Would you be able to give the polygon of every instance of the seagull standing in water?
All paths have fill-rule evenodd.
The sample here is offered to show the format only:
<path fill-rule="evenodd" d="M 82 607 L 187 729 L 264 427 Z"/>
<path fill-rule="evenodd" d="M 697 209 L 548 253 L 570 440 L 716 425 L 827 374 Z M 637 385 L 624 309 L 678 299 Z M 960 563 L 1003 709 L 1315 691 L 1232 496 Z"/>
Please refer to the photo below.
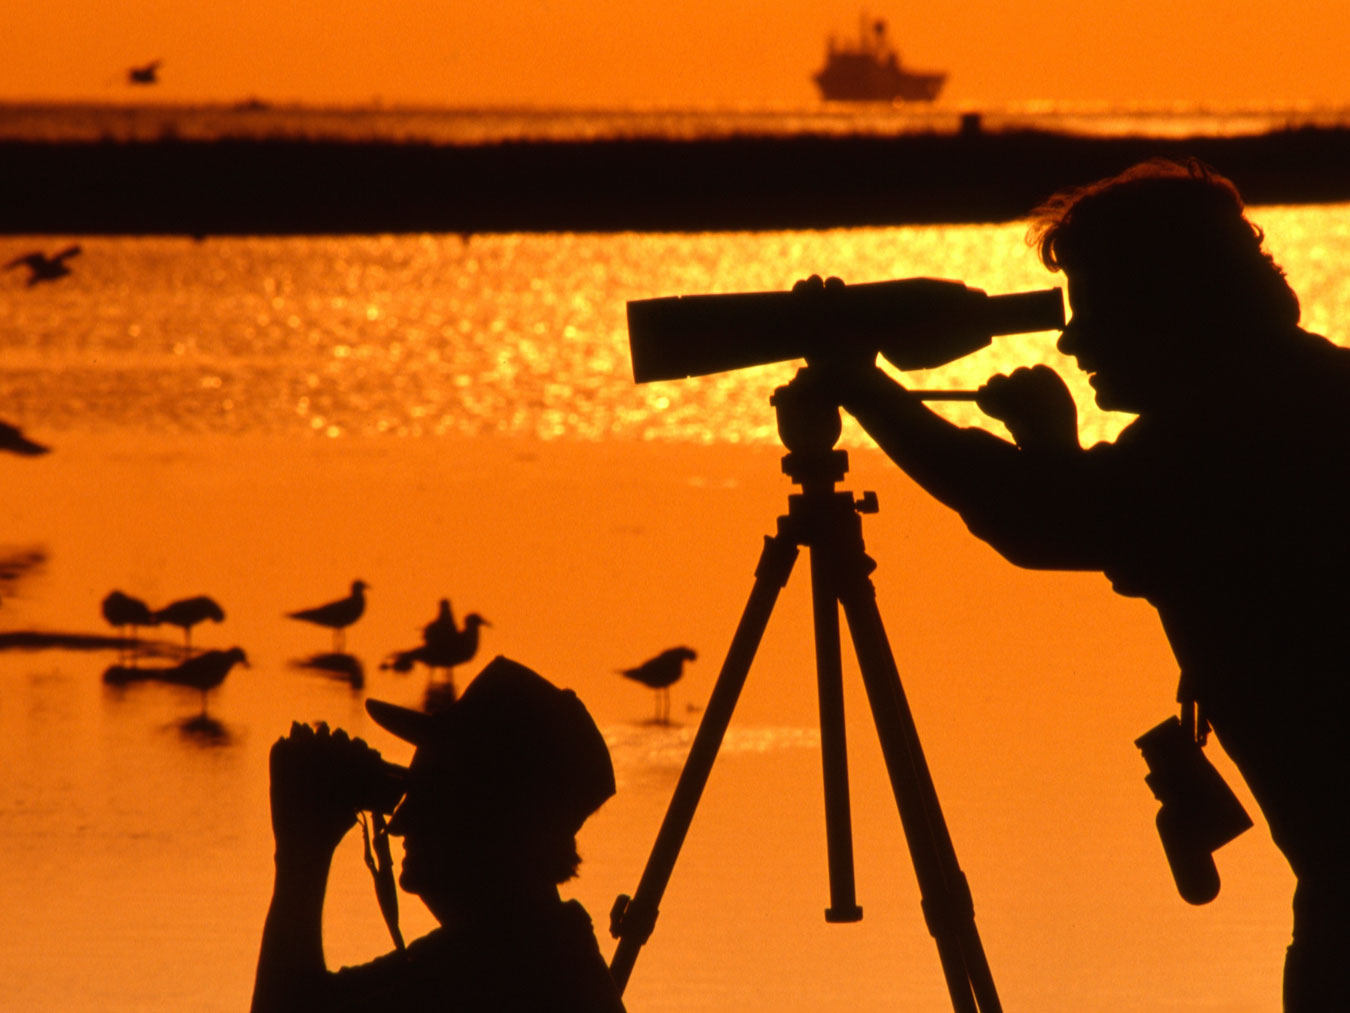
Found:
<path fill-rule="evenodd" d="M 439 601 L 437 616 L 423 627 L 423 640 L 426 645 L 440 643 L 454 637 L 459 633 L 449 599 L 443 598 Z"/>
<path fill-rule="evenodd" d="M 329 627 L 333 632 L 333 651 L 338 652 L 344 650 L 345 640 L 345 628 L 356 622 L 365 610 L 365 591 L 369 585 L 359 579 L 352 582 L 350 594 L 345 598 L 312 608 L 287 613 L 287 617 Z"/>
<path fill-rule="evenodd" d="M 244 649 L 236 646 L 228 650 L 207 650 L 174 666 L 140 669 L 115 666 L 104 672 L 104 682 L 114 685 L 123 685 L 135 682 L 159 682 L 196 689 L 201 693 L 202 705 L 201 717 L 206 718 L 207 693 L 220 685 L 237 663 L 250 668 Z"/>
<path fill-rule="evenodd" d="M 120 650 L 123 657 L 131 652 L 130 644 L 138 642 L 138 630 L 142 627 L 156 625 L 156 621 L 149 607 L 142 601 L 117 590 L 112 590 L 101 602 L 101 612 L 106 621 L 117 629 L 122 642 Z M 130 633 L 129 639 L 127 633 L 128 629 Z"/>
<path fill-rule="evenodd" d="M 191 627 L 208 619 L 218 623 L 225 619 L 223 608 L 211 598 L 203 595 L 175 601 L 153 613 L 154 623 L 165 623 L 180 627 L 184 633 L 184 655 L 191 655 L 190 635 Z"/>
<path fill-rule="evenodd" d="M 476 655 L 479 644 L 479 628 L 492 624 L 476 612 L 466 615 L 462 628 L 457 625 L 448 599 L 442 599 L 437 617 L 423 628 L 424 643 L 420 647 L 405 651 L 396 652 L 381 666 L 399 672 L 409 672 L 418 661 L 427 666 L 433 673 L 440 668 L 453 681 L 453 667 L 469 662 Z"/>
<path fill-rule="evenodd" d="M 201 718 L 205 718 L 208 691 L 220 685 L 236 663 L 250 668 L 244 649 L 238 647 L 227 650 L 209 650 L 197 655 L 166 671 L 159 676 L 160 680 L 197 689 L 201 692 Z"/>
<path fill-rule="evenodd" d="M 82 247 L 76 243 L 52 256 L 36 251 L 17 257 L 6 264 L 6 270 L 25 265 L 30 271 L 26 286 L 31 287 L 45 281 L 53 281 L 72 273 L 65 261 L 81 252 Z"/>
<path fill-rule="evenodd" d="M 618 673 L 654 689 L 657 697 L 656 723 L 669 724 L 669 687 L 682 677 L 684 662 L 695 660 L 697 656 L 695 651 L 688 647 L 680 646 L 664 651 L 635 667 L 618 670 Z"/>

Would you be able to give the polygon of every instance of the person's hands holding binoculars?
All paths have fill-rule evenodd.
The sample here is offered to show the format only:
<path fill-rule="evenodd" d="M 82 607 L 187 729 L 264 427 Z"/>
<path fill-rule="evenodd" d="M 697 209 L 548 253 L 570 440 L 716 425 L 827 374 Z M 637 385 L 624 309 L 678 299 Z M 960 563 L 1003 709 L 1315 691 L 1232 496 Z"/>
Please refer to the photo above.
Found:
<path fill-rule="evenodd" d="M 1076 407 L 1071 394 L 1061 377 L 1047 365 L 1038 365 L 1030 367 L 1019 367 L 1010 374 L 994 376 L 977 390 L 976 405 L 987 415 L 1004 423 L 1020 448 L 1036 451 L 1053 451 L 1079 449 Z"/>
<path fill-rule="evenodd" d="M 270 787 L 272 822 L 278 857 L 327 858 L 356 821 L 361 783 L 368 782 L 381 763 L 380 754 L 359 738 L 351 738 L 344 730 L 331 731 L 325 723 L 315 726 L 293 723 L 289 735 L 275 742 L 270 753 Z"/>

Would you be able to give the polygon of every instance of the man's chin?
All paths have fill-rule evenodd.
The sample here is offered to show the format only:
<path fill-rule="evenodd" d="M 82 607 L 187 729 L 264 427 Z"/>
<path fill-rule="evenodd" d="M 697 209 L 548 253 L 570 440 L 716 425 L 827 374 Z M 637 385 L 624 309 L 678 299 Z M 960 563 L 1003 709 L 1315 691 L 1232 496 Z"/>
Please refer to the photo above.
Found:
<path fill-rule="evenodd" d="M 410 867 L 405 856 L 398 880 L 399 887 L 405 892 L 411 894 L 420 894 L 421 884 L 417 872 L 415 863 Z"/>
<path fill-rule="evenodd" d="M 1095 376 L 1089 379 L 1089 383 L 1094 392 L 1094 400 L 1097 407 L 1104 411 L 1137 413 L 1138 409 L 1129 398 L 1123 397 L 1109 385 L 1100 383 Z"/>

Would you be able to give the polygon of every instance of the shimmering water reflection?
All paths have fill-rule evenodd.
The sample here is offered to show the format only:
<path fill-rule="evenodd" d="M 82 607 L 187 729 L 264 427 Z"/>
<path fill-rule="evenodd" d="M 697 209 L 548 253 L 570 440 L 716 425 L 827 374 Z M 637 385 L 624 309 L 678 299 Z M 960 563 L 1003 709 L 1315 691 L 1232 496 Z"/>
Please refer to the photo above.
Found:
<path fill-rule="evenodd" d="M 0 402 L 52 429 L 143 427 L 184 431 L 404 435 L 503 432 L 586 440 L 620 437 L 704 442 L 776 442 L 767 393 L 792 374 L 792 364 L 644 386 L 633 385 L 627 347 L 626 300 L 669 294 L 783 289 L 813 272 L 859 282 L 909 276 L 953 277 L 992 294 L 1061 285 L 1063 278 L 1043 270 L 1024 243 L 1025 225 L 1016 224 L 727 235 L 515 235 L 261 239 L 87 239 L 74 276 L 60 286 L 0 289 L 5 369 L 0 374 Z M 1307 323 L 1328 330 L 1350 310 L 1350 289 L 1340 271 L 1350 253 L 1350 208 L 1260 208 L 1257 215 L 1304 301 Z M 1096 413 L 1087 387 L 1054 350 L 1054 334 L 1012 336 L 915 383 L 969 387 L 1013 365 L 1043 362 L 1060 367 L 1076 391 L 1086 442 L 1111 436 L 1126 420 Z M 13 238 L 0 245 L 16 252 L 38 242 Z M 957 409 L 954 418 L 978 422 L 974 409 Z"/>

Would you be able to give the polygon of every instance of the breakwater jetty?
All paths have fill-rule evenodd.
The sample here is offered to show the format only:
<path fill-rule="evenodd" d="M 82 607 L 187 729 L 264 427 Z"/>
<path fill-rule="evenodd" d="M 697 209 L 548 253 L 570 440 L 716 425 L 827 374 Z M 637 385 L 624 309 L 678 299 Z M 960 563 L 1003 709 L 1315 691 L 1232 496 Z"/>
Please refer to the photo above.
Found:
<path fill-rule="evenodd" d="M 897 136 L 742 136 L 687 140 L 633 138 L 452 144 L 270 139 L 0 142 L 0 234 L 180 234 L 195 235 L 546 231 L 679 231 L 801 229 L 1017 219 L 1055 190 L 1109 175 L 1143 158 L 1159 155 L 1199 157 L 1233 179 L 1251 204 L 1350 201 L 1350 128 L 1307 127 L 1234 137 L 1081 136 L 1033 130 L 983 131 L 975 119 L 957 133 L 914 133 Z"/>

